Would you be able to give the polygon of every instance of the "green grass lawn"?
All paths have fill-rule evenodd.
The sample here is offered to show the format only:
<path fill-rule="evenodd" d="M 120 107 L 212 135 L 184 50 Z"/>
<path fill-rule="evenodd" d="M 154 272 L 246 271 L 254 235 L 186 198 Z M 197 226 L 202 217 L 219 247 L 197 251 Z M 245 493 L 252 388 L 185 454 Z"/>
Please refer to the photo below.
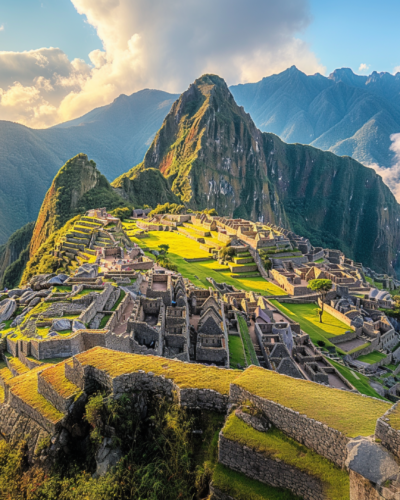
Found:
<path fill-rule="evenodd" d="M 382 290 L 383 286 L 382 283 L 373 282 L 375 281 L 372 278 L 366 277 L 366 281 L 372 286 L 380 290 Z"/>
<path fill-rule="evenodd" d="M 259 362 L 255 352 L 254 348 L 249 332 L 247 324 L 244 318 L 240 315 L 238 315 L 238 325 L 240 329 L 241 334 L 244 346 L 247 363 L 247 365 L 254 365 L 259 366 Z"/>
<path fill-rule="evenodd" d="M 230 368 L 237 369 L 239 363 L 242 368 L 246 368 L 246 363 L 244 355 L 244 350 L 242 342 L 240 336 L 230 335 L 228 337 L 229 346 L 229 350 Z"/>
<path fill-rule="evenodd" d="M 121 290 L 121 291 L 120 295 L 118 299 L 112 308 L 111 311 L 115 311 L 124 298 L 126 294 L 124 290 Z"/>
<path fill-rule="evenodd" d="M 368 354 L 359 356 L 357 359 L 358 360 L 369 364 L 373 364 L 387 357 L 386 356 L 386 355 L 377 351 L 374 351 Z"/>
<path fill-rule="evenodd" d="M 226 494 L 238 500 L 300 500 L 300 498 L 296 496 L 290 491 L 273 487 L 252 479 L 240 473 L 234 471 L 226 467 L 221 464 L 217 464 L 213 474 L 213 485 Z"/>
<path fill-rule="evenodd" d="M 329 359 L 329 361 L 339 372 L 343 376 L 361 393 L 366 395 L 387 401 L 384 397 L 380 396 L 369 384 L 369 379 L 365 376 L 346 367 L 336 362 Z"/>
<path fill-rule="evenodd" d="M 270 301 L 280 310 L 290 318 L 299 323 L 301 327 L 310 337 L 315 344 L 320 340 L 324 341 L 328 345 L 333 345 L 328 339 L 336 336 L 345 334 L 345 332 L 352 329 L 347 325 L 338 320 L 325 311 L 323 315 L 323 322 L 319 323 L 319 316 L 318 311 L 319 307 L 315 304 L 282 304 L 275 300 Z M 343 352 L 338 348 L 336 349 L 340 352 Z"/>
<path fill-rule="evenodd" d="M 168 244 L 170 247 L 168 255 L 172 263 L 176 265 L 180 273 L 185 277 L 191 280 L 196 286 L 207 288 L 211 285 L 207 280 L 207 277 L 213 278 L 218 283 L 224 282 L 237 288 L 246 291 L 252 291 L 264 295 L 286 295 L 286 293 L 279 287 L 265 280 L 261 277 L 235 279 L 230 276 L 231 272 L 226 266 L 221 266 L 217 261 L 212 259 L 209 253 L 201 250 L 198 243 L 175 232 L 160 232 L 154 231 L 148 233 L 149 237 L 143 240 L 132 238 L 130 239 L 142 247 L 157 251 L 160 244 Z M 186 262 L 184 258 L 206 258 L 208 256 L 209 260 L 201 262 Z M 154 259 L 152 254 L 146 253 L 147 256 Z M 222 269 L 222 272 L 216 271 L 213 269 Z"/>

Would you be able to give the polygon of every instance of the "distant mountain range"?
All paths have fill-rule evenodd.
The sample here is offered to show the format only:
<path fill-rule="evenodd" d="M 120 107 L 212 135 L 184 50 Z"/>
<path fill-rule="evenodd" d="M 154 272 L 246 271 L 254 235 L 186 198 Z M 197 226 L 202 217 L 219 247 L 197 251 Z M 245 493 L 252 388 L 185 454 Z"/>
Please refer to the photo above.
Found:
<path fill-rule="evenodd" d="M 365 165 L 377 164 L 383 167 L 390 167 L 393 162 L 393 152 L 389 149 L 391 144 L 390 135 L 400 132 L 400 72 L 395 75 L 374 72 L 369 76 L 356 75 L 348 68 L 336 69 L 328 78 L 318 74 L 308 76 L 293 66 L 280 74 L 267 77 L 256 83 L 236 85 L 229 87 L 237 103 L 245 108 L 260 130 L 274 133 L 287 143 L 309 144 L 320 149 L 328 150 L 340 156 L 351 156 Z"/>
<path fill-rule="evenodd" d="M 164 119 L 179 96 L 156 90 L 143 90 L 130 96 L 122 95 L 109 105 L 94 110 L 79 118 L 45 130 L 34 130 L 12 122 L 0 121 L 0 246 L 17 229 L 37 218 L 42 201 L 56 173 L 68 159 L 82 152 L 95 161 L 100 171 L 111 181 L 142 161 Z M 390 135 L 400 131 L 400 74 L 374 73 L 369 76 L 358 76 L 348 69 L 337 70 L 327 78 L 319 75 L 308 76 L 293 67 L 279 74 L 265 78 L 257 83 L 232 86 L 230 89 L 237 103 L 243 106 L 261 130 L 275 133 L 288 143 L 297 142 L 307 144 L 342 155 L 352 156 L 365 164 L 377 163 L 389 167 L 393 160 Z M 143 165 L 113 184 L 133 202 L 138 203 L 156 182 L 157 192 L 162 199 L 171 199 L 175 196 L 186 197 L 188 177 L 179 175 L 173 180 L 172 192 L 168 193 L 167 187 L 154 170 L 143 177 Z M 239 206 L 236 200 L 231 213 L 258 216 L 246 203 Z M 176 168 L 167 157 L 163 166 L 153 165 L 163 173 Z M 205 187 L 210 201 L 214 196 L 214 180 L 218 185 L 219 179 L 208 179 L 212 183 Z M 188 157 L 179 158 L 179 162 L 191 162 L 193 150 L 186 150 Z M 204 203 L 200 193 L 195 193 L 196 207 Z M 138 188 L 138 179 L 146 179 L 146 189 Z M 386 249 L 385 260 L 392 254 L 393 242 Z M 283 218 L 288 216 L 290 205 L 281 212 Z M 252 158 L 243 157 L 243 166 Z M 335 197 L 340 191 L 340 186 L 335 186 Z M 338 242 L 342 236 L 339 231 L 335 237 Z M 298 168 L 308 169 L 301 161 Z M 327 241 L 327 232 L 319 241 Z M 291 159 L 287 158 L 286 164 L 290 167 Z M 292 161 L 299 161 L 296 153 Z M 204 183 L 199 172 L 198 180 Z M 147 158 L 146 169 L 151 163 Z M 318 175 L 314 167 L 312 175 Z M 270 140 L 277 144 L 276 137 Z"/>
<path fill-rule="evenodd" d="M 0 120 L 0 244 L 5 243 L 10 235 L 28 222 L 36 219 L 44 197 L 58 171 L 67 160 L 83 152 L 97 163 L 106 177 L 111 180 L 142 160 L 155 134 L 161 125 L 172 104 L 178 96 L 155 90 L 143 90 L 130 96 L 121 95 L 110 105 L 98 108 L 75 120 L 45 130 L 35 130 L 16 123 Z"/>

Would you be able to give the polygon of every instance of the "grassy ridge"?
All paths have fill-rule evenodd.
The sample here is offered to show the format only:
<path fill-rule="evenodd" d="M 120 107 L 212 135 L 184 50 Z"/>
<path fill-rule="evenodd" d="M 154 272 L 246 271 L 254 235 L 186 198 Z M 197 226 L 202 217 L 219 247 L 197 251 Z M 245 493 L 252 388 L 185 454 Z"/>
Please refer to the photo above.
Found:
<path fill-rule="evenodd" d="M 359 435 L 368 436 L 374 434 L 377 419 L 385 413 L 392 405 L 387 402 L 366 398 L 354 393 L 331 388 L 308 381 L 295 379 L 271 371 L 256 367 L 250 367 L 234 380 L 235 384 L 255 395 L 275 402 L 316 420 L 336 429 L 349 437 L 355 437 Z"/>

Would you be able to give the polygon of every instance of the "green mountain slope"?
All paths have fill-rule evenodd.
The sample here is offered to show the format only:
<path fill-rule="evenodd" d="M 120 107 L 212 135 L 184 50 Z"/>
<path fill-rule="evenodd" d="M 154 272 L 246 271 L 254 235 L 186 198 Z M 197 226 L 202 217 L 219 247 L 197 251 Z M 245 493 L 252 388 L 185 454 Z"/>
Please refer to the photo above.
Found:
<path fill-rule="evenodd" d="M 373 73 L 369 76 L 360 76 L 345 68 L 336 70 L 327 78 L 319 74 L 307 76 L 294 66 L 277 75 L 273 75 L 253 84 L 234 85 L 230 89 L 238 104 L 243 106 L 250 113 L 256 124 L 262 131 L 275 133 L 286 142 L 307 144 L 342 155 L 351 156 L 366 165 L 376 163 L 385 167 L 391 167 L 393 160 L 393 154 L 389 149 L 391 144 L 390 135 L 400 132 L 400 73 L 394 76 L 388 73 Z"/>
<path fill-rule="evenodd" d="M 276 135 L 259 132 L 248 114 L 238 106 L 224 81 L 216 75 L 205 75 L 193 83 L 174 104 L 145 156 L 140 168 L 149 169 L 158 168 L 170 184 L 173 192 L 192 209 L 216 208 L 219 214 L 274 222 L 289 227 L 311 238 L 313 244 L 340 248 L 355 259 L 380 270 L 392 271 L 400 243 L 400 209 L 393 195 L 376 173 L 350 158 L 342 158 L 309 146 L 284 144 Z"/>
<path fill-rule="evenodd" d="M 0 247 L 0 289 L 5 287 L 12 288 L 17 285 L 21 277 L 23 269 L 29 257 L 29 247 L 33 232 L 34 226 L 34 222 L 30 222 L 17 231 L 9 238 L 8 242 Z"/>
<path fill-rule="evenodd" d="M 178 96 L 155 90 L 143 90 L 130 96 L 122 95 L 109 105 L 94 110 L 80 118 L 49 129 L 36 130 L 14 123 L 0 120 L 0 244 L 5 243 L 10 235 L 29 221 L 36 219 L 44 197 L 60 167 L 69 159 L 83 151 L 98 164 L 102 166 L 104 176 L 111 180 L 142 160 L 147 149 L 174 101 Z"/>
<path fill-rule="evenodd" d="M 34 229 L 30 246 L 30 258 L 34 255 L 50 235 L 61 228 L 66 222 L 76 215 L 81 214 L 91 208 L 105 207 L 109 210 L 127 204 L 111 187 L 106 178 L 99 172 L 94 161 L 89 159 L 85 154 L 79 154 L 67 162 L 60 170 L 54 179 L 43 201 Z"/>

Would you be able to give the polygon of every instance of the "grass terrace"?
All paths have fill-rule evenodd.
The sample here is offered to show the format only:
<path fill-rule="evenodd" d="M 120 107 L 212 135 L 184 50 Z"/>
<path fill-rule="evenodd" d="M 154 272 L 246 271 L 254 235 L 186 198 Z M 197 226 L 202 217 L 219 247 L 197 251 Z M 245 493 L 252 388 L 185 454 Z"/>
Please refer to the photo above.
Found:
<path fill-rule="evenodd" d="M 400 407 L 398 403 L 397 405 L 393 407 L 393 409 L 390 414 L 386 415 L 387 418 L 389 418 L 389 422 L 388 422 L 392 428 L 398 431 L 400 431 Z"/>
<path fill-rule="evenodd" d="M 121 290 L 120 293 L 120 295 L 118 299 L 114 305 L 111 310 L 114 311 L 118 308 L 119 304 L 121 303 L 124 298 L 126 294 L 127 293 L 123 290 Z"/>
<path fill-rule="evenodd" d="M 347 473 L 328 460 L 283 434 L 280 430 L 274 428 L 266 432 L 260 432 L 247 425 L 233 413 L 228 418 L 222 432 L 225 438 L 239 443 L 244 446 L 248 447 L 276 461 L 280 461 L 301 471 L 319 480 L 323 485 L 325 496 L 331 500 L 344 500 L 349 498 L 349 477 Z"/>
<path fill-rule="evenodd" d="M 368 354 L 359 356 L 356 360 L 361 361 L 369 364 L 373 364 L 382 360 L 386 358 L 387 356 L 386 354 L 376 351 L 374 351 Z"/>
<path fill-rule="evenodd" d="M 238 500 L 300 500 L 300 498 L 296 496 L 290 491 L 276 488 L 262 483 L 258 481 L 251 479 L 243 474 L 234 471 L 226 467 L 221 464 L 217 464 L 214 470 L 212 482 L 214 486 L 226 494 Z"/>
<path fill-rule="evenodd" d="M 247 324 L 244 318 L 238 313 L 238 323 L 240 330 L 241 335 L 244 346 L 247 363 L 247 365 L 254 365 L 259 366 L 259 362 L 255 352 L 254 346 L 250 336 Z"/>
<path fill-rule="evenodd" d="M 213 278 L 218 283 L 224 282 L 237 288 L 246 291 L 253 291 L 260 294 L 282 296 L 287 294 L 279 287 L 265 280 L 261 277 L 241 278 L 232 278 L 230 270 L 227 266 L 222 266 L 215 260 L 210 257 L 210 254 L 200 249 L 200 244 L 176 232 L 164 232 L 154 231 L 148 233 L 149 237 L 144 240 L 132 239 L 135 243 L 144 248 L 149 248 L 149 250 L 158 250 L 159 244 L 168 244 L 170 247 L 168 256 L 173 264 L 177 265 L 179 272 L 185 277 L 191 280 L 194 285 L 205 288 L 210 286 L 207 277 Z M 185 258 L 193 259 L 198 258 L 204 258 L 209 260 L 198 262 L 185 262 Z M 154 260 L 154 256 L 148 252 L 144 254 Z"/>
<path fill-rule="evenodd" d="M 42 372 L 40 376 L 50 384 L 58 394 L 64 398 L 68 398 L 75 395 L 80 393 L 81 391 L 77 386 L 68 380 L 65 376 L 65 364 L 72 364 L 72 361 L 64 361 L 48 368 Z"/>
<path fill-rule="evenodd" d="M 29 371 L 26 373 L 17 377 L 12 378 L 8 383 L 9 387 L 13 394 L 21 399 L 44 416 L 48 420 L 54 424 L 58 422 L 63 418 L 63 414 L 59 411 L 41 395 L 38 392 L 38 373 L 43 367 L 39 367 Z"/>
<path fill-rule="evenodd" d="M 255 395 L 273 401 L 325 424 L 332 428 L 337 430 L 349 437 L 366 436 L 374 434 L 377 419 L 387 411 L 391 405 L 385 401 L 365 398 L 357 394 L 328 387 L 308 381 L 296 379 L 257 367 L 251 366 L 234 380 L 235 384 Z"/>
<path fill-rule="evenodd" d="M 229 335 L 228 338 L 229 352 L 230 368 L 234 369 L 238 368 L 238 363 L 243 368 L 247 366 L 244 354 L 244 349 L 242 341 L 240 336 L 233 335 Z"/>
<path fill-rule="evenodd" d="M 90 350 L 76 356 L 80 363 L 85 366 L 91 366 L 104 371 L 112 378 L 125 374 L 136 372 L 141 369 L 147 373 L 151 372 L 157 375 L 163 375 L 167 378 L 173 380 L 176 385 L 182 389 L 187 388 L 209 389 L 214 390 L 222 394 L 228 395 L 230 384 L 237 376 L 240 372 L 236 370 L 221 369 L 216 367 L 208 367 L 198 364 L 190 364 L 154 356 L 146 355 L 129 354 L 110 350 L 100 347 L 96 347 Z"/>
<path fill-rule="evenodd" d="M 320 340 L 331 346 L 334 345 L 329 340 L 330 338 L 344 334 L 351 329 L 351 327 L 340 321 L 325 311 L 322 318 L 324 322 L 320 323 L 318 311 L 319 307 L 315 304 L 282 304 L 277 301 L 279 300 L 271 300 L 271 303 L 290 318 L 299 323 L 301 327 L 310 337 L 315 344 Z M 341 349 L 335 346 L 339 352 L 343 352 Z"/>

